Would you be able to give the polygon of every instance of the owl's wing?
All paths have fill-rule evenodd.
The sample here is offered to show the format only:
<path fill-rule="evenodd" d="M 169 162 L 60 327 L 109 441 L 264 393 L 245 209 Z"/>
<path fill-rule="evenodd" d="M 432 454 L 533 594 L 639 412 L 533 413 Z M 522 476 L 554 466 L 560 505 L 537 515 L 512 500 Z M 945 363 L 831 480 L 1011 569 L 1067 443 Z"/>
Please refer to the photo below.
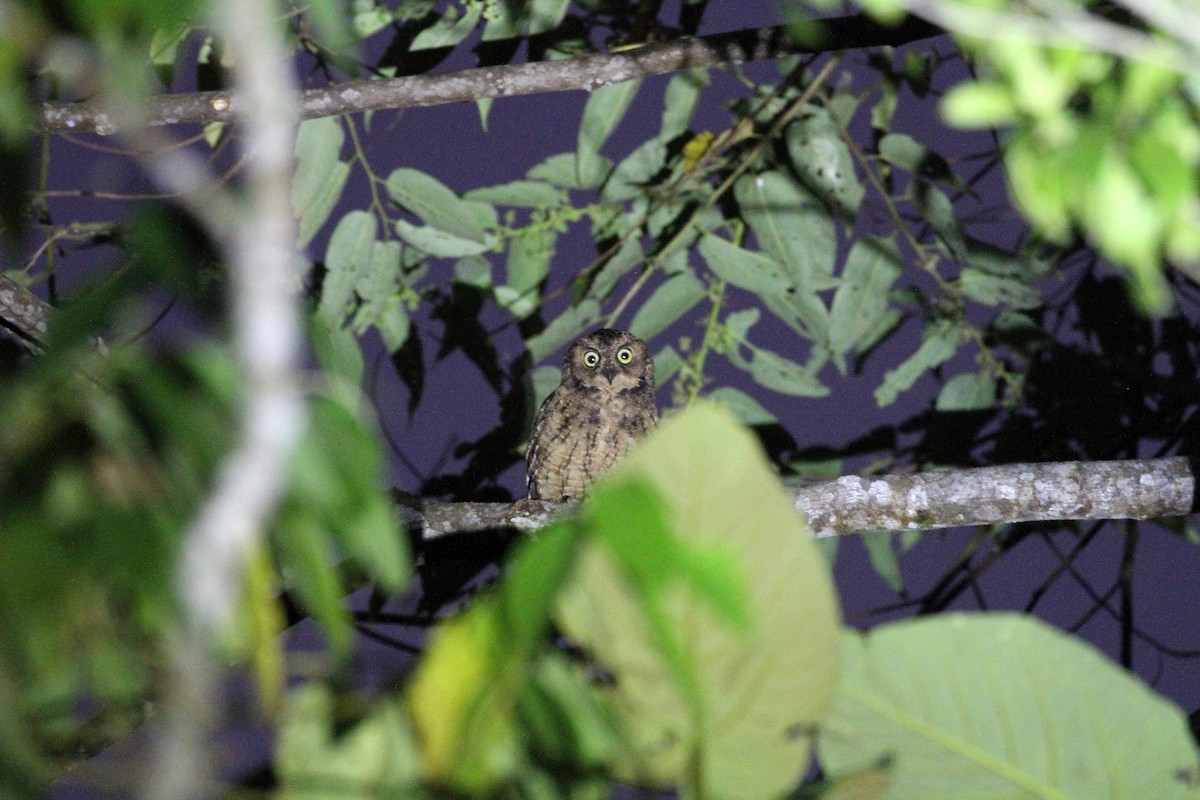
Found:
<path fill-rule="evenodd" d="M 541 461 L 542 433 L 552 405 L 557 399 L 558 392 L 556 388 L 543 402 L 536 416 L 529 436 L 525 458 L 526 462 L 526 481 L 528 494 L 531 499 L 539 499 L 537 475 Z"/>

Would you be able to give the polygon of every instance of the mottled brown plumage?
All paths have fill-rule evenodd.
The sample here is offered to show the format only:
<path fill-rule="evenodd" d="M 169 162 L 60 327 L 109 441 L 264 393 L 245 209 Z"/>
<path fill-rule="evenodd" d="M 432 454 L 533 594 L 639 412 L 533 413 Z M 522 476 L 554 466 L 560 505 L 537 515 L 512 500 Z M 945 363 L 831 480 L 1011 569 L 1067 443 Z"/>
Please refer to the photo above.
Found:
<path fill-rule="evenodd" d="M 560 502 L 580 498 L 597 478 L 628 450 L 632 443 L 657 423 L 653 362 L 644 342 L 625 331 L 601 329 L 574 342 L 564 361 L 561 385 L 545 400 L 534 422 L 526 455 L 529 498 Z"/>

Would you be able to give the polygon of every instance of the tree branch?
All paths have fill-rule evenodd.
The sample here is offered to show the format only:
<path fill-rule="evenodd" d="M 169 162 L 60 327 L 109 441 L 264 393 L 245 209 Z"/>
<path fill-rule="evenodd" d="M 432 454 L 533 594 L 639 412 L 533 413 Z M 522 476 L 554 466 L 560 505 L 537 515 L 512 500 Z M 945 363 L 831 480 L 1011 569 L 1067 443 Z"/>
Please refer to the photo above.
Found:
<path fill-rule="evenodd" d="M 942 29 L 915 17 L 908 17 L 895 26 L 884 26 L 862 14 L 814 21 L 805 28 L 804 42 L 795 41 L 782 26 L 737 31 L 649 44 L 629 50 L 553 61 L 483 67 L 447 73 L 350 82 L 304 91 L 300 116 L 307 119 L 373 110 L 424 106 L 577 89 L 592 90 L 600 86 L 693 68 L 774 58 L 792 54 L 817 53 L 906 43 L 942 34 Z M 232 120 L 246 100 L 229 91 L 158 95 L 150 99 L 146 111 L 152 124 L 203 123 Z M 45 103 L 39 125 L 40 131 L 114 133 L 119 127 L 118 120 L 103 107 L 89 104 Z"/>
<path fill-rule="evenodd" d="M 1025 464 L 909 474 L 862 477 L 848 476 L 809 485 L 788 488 L 797 509 L 807 514 L 815 537 L 823 537 L 879 530 L 926 529 L 1027 521 L 1087 519 L 1140 519 L 1186 515 L 1193 512 L 1196 484 L 1193 469 L 1185 457 L 1151 460 Z M 509 529 L 528 532 L 544 526 L 566 510 L 562 505 L 529 500 L 516 503 L 448 503 L 432 502 L 400 504 L 403 520 L 425 541 L 449 535 Z"/>

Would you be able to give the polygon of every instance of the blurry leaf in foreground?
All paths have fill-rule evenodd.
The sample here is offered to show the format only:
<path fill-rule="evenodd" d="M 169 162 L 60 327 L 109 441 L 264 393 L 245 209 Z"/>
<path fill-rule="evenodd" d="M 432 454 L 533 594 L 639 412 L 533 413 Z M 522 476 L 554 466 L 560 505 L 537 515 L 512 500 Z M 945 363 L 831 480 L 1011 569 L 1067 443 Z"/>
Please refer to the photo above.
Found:
<path fill-rule="evenodd" d="M 286 800 L 333 798 L 340 800 L 369 800 L 380 797 L 416 797 L 418 779 L 416 751 L 411 732 L 398 703 L 386 700 L 375 704 L 365 717 L 339 735 L 335 735 L 339 720 L 335 720 L 335 702 L 329 688 L 311 682 L 296 689 L 288 697 L 275 754 L 275 768 L 279 781 L 279 799 Z"/>
<path fill-rule="evenodd" d="M 885 798 L 975 797 L 1168 798 L 1196 797 L 1180 775 L 1196 775 L 1197 757 L 1184 713 L 1086 644 L 1030 617 L 1011 613 L 945 615 L 882 626 L 867 634 L 845 633 L 843 682 L 817 745 L 823 769 L 837 775 L 872 763 L 885 754 L 893 756 L 892 785 Z"/>
<path fill-rule="evenodd" d="M 628 751 L 615 767 L 620 778 L 637 783 L 686 786 L 692 795 L 732 798 L 777 796 L 792 787 L 804 773 L 810 747 L 808 732 L 823 714 L 837 683 L 839 614 L 826 563 L 765 461 L 752 435 L 716 406 L 698 403 L 660 426 L 597 486 L 586 514 L 601 539 L 588 545 L 560 607 L 559 622 L 615 679 L 607 698 L 627 733 Z M 668 546 L 687 553 L 699 569 L 666 563 L 661 538 L 641 539 L 638 530 L 613 527 L 620 517 L 644 519 L 647 511 L 623 511 L 616 488 L 632 486 L 635 479 L 647 481 L 665 499 L 671 527 L 683 538 Z M 665 657 L 648 608 L 647 590 L 659 596 L 656 602 L 699 689 L 699 706 L 687 702 L 675 666 Z M 749 627 L 732 624 L 731 608 L 714 601 L 713 588 L 734 582 L 743 582 Z M 670 582 L 654 577 L 655 568 L 683 576 Z M 605 531 L 620 531 L 607 541 Z"/>

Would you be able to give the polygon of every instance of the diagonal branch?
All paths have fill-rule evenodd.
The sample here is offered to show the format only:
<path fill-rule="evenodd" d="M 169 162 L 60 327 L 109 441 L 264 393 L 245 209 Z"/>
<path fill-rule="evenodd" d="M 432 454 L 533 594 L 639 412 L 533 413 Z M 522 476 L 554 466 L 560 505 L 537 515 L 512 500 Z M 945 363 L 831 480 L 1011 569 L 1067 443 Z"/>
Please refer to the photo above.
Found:
<path fill-rule="evenodd" d="M 827 52 L 906 43 L 942 34 L 941 28 L 911 16 L 894 26 L 883 25 L 862 14 L 814 21 L 805 27 L 804 42 L 794 40 L 783 26 L 744 30 L 649 44 L 621 52 L 586 55 L 577 58 L 512 65 L 497 65 L 439 74 L 347 82 L 303 92 L 301 117 L 307 119 L 376 110 L 424 106 L 576 89 L 593 90 L 599 86 L 694 68 L 774 58 L 791 54 Z M 158 95 L 150 100 L 146 109 L 151 124 L 205 123 L 232 120 L 245 100 L 228 91 Z M 112 133 L 119 129 L 118 121 L 104 107 L 87 104 L 45 103 L 39 125 L 41 131 L 62 131 Z"/>

